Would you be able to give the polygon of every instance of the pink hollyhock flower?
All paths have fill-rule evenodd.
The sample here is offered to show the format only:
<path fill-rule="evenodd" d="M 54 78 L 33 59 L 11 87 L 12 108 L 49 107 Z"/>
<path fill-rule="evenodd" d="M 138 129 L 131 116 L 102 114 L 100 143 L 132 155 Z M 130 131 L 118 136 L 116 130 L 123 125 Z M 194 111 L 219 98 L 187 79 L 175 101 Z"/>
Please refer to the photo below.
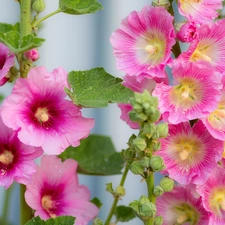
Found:
<path fill-rule="evenodd" d="M 145 6 L 141 12 L 132 11 L 122 22 L 120 28 L 115 31 L 111 36 L 110 41 L 113 47 L 117 62 L 118 69 L 122 70 L 131 75 L 140 75 L 141 73 L 145 73 L 153 75 L 156 77 L 164 77 L 165 75 L 163 71 L 166 65 L 171 59 L 171 49 L 175 42 L 175 34 L 173 24 L 173 17 L 169 14 L 165 8 L 159 7 Z"/>
<path fill-rule="evenodd" d="M 212 170 L 222 158 L 223 146 L 223 142 L 213 138 L 209 133 L 202 122 L 203 121 L 197 121 L 192 128 L 189 123 L 190 122 L 181 123 L 177 125 L 169 125 L 169 133 L 167 137 L 160 140 L 161 144 L 161 149 L 155 153 L 163 158 L 165 165 L 165 169 L 162 173 L 168 174 L 171 178 L 175 180 L 181 184 L 186 185 L 192 183 L 197 184 L 201 184 L 205 182 L 210 174 Z"/>
<path fill-rule="evenodd" d="M 222 8 L 222 0 L 178 0 L 178 9 L 181 15 L 185 16 L 188 20 L 195 21 L 198 23 L 205 23 L 211 21 L 219 15 L 220 14 L 216 11 Z"/>
<path fill-rule="evenodd" d="M 66 95 L 64 88 L 67 84 L 65 71 L 61 68 L 56 69 L 52 73 L 48 73 L 44 67 L 35 67 L 30 72 L 27 79 L 18 78 L 15 84 L 11 95 L 6 98 L 3 104 L 1 113 L 3 121 L 6 125 L 14 130 L 18 130 L 18 138 L 25 144 L 42 147 L 47 154 L 59 154 L 69 146 L 78 146 L 80 143 L 80 139 L 86 138 L 89 134 L 94 124 L 94 120 L 82 117 L 81 109 L 70 101 L 65 99 Z"/>
<path fill-rule="evenodd" d="M 206 182 L 204 184 L 197 187 L 197 192 L 202 196 L 203 204 L 205 209 L 212 213 L 211 218 L 210 216 L 209 224 L 218 225 L 224 225 L 225 223 L 225 173 L 224 168 L 222 168 L 218 166 L 211 172 L 210 176 Z"/>
<path fill-rule="evenodd" d="M 12 184 L 14 180 L 20 183 L 27 184 L 31 176 L 35 171 L 36 166 L 33 160 L 41 155 L 44 152 L 40 148 L 36 148 L 29 146 L 27 146 L 20 142 L 17 136 L 17 132 L 5 126 L 0 117 L 0 185 L 8 188 Z"/>
<path fill-rule="evenodd" d="M 155 87 L 156 83 L 161 82 L 168 84 L 168 76 L 165 76 L 165 78 L 153 78 L 147 74 L 142 74 L 138 76 L 131 76 L 127 74 L 124 78 L 124 80 L 123 85 L 129 88 L 135 92 L 141 93 L 145 90 L 148 90 L 151 94 Z M 118 108 L 119 107 L 121 111 L 121 115 L 120 118 L 124 121 L 133 129 L 139 129 L 140 127 L 138 123 L 130 120 L 129 113 L 133 108 L 131 104 L 118 104 Z"/>
<path fill-rule="evenodd" d="M 11 53 L 8 47 L 1 43 L 0 44 L 0 86 L 4 85 L 8 80 L 7 75 L 11 67 L 14 65 L 14 61 L 15 57 L 13 53 Z"/>
<path fill-rule="evenodd" d="M 39 56 L 39 54 L 37 50 L 38 49 L 33 48 L 35 49 L 32 49 L 24 53 L 24 56 L 28 59 L 34 62 L 34 61 L 38 60 Z"/>
<path fill-rule="evenodd" d="M 208 130 L 213 137 L 217 139 L 225 141 L 225 75 L 224 77 L 223 75 L 222 80 L 223 87 L 221 91 L 222 96 L 220 100 L 216 109 L 207 116 L 209 117 L 203 118 L 201 119 Z"/>
<path fill-rule="evenodd" d="M 169 121 L 169 123 L 176 124 L 190 120 L 198 118 L 202 118 L 207 116 L 216 109 L 218 103 L 221 97 L 221 93 L 220 89 L 222 88 L 221 81 L 221 75 L 213 70 L 215 69 L 207 63 L 198 64 L 190 63 L 185 63 L 181 64 L 177 63 L 172 69 L 173 77 L 177 80 L 179 84 L 175 86 L 168 86 L 162 83 L 157 84 L 152 94 L 159 98 L 159 103 L 158 107 L 164 119 Z"/>
<path fill-rule="evenodd" d="M 192 195 L 191 189 L 187 187 L 177 186 L 170 192 L 166 192 L 161 196 L 156 198 L 157 215 L 162 216 L 163 218 L 163 224 L 161 225 L 172 225 L 179 224 L 186 225 L 190 224 L 197 225 L 208 225 L 209 223 L 208 222 L 209 214 L 204 208 L 202 205 L 202 201 L 200 197 L 197 198 Z"/>
<path fill-rule="evenodd" d="M 210 25 L 203 25 L 199 28 L 197 30 L 198 34 L 198 38 L 195 39 L 191 44 L 189 48 L 186 52 L 181 53 L 177 60 L 178 61 L 189 61 L 197 63 L 203 61 L 208 62 L 213 66 L 214 66 L 217 72 L 223 73 L 225 69 L 225 62 L 224 64 L 225 56 L 225 19 L 222 19 L 215 22 Z"/>
<path fill-rule="evenodd" d="M 177 39 L 181 41 L 182 42 L 190 43 L 191 42 L 195 39 L 197 38 L 197 26 L 195 22 L 188 22 L 187 20 L 187 22 L 183 24 L 179 30 L 176 35 Z"/>
<path fill-rule="evenodd" d="M 83 185 L 78 185 L 78 179 L 76 171 L 78 164 L 75 160 L 69 159 L 65 160 L 62 164 L 60 159 L 55 156 L 43 156 L 41 159 L 41 165 L 36 167 L 36 173 L 33 174 L 31 181 L 27 186 L 27 189 L 25 193 L 25 198 L 27 203 L 35 212 L 35 216 L 40 216 L 44 221 L 51 217 L 54 218 L 58 216 L 68 215 L 76 217 L 75 225 L 86 225 L 92 219 L 97 216 L 98 212 L 98 208 L 94 204 L 90 202 L 90 193 L 87 187 Z"/>

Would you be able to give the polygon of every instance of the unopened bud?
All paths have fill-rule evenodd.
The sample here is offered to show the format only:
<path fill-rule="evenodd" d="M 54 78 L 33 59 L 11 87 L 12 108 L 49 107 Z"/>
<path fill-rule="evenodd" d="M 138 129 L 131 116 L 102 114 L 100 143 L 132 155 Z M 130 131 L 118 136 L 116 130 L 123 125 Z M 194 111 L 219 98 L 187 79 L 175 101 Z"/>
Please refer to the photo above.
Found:
<path fill-rule="evenodd" d="M 168 177 L 165 177 L 161 179 L 159 184 L 165 192 L 168 192 L 173 190 L 174 186 L 174 180 L 172 180 L 172 179 Z"/>
<path fill-rule="evenodd" d="M 139 175 L 144 173 L 144 167 L 142 166 L 140 161 L 136 161 L 132 162 L 132 163 L 130 167 L 131 172 L 136 175 Z"/>
<path fill-rule="evenodd" d="M 147 202 L 149 203 L 146 203 L 140 206 L 140 215 L 142 215 L 146 220 L 151 218 L 155 216 L 156 212 L 156 206 L 151 202 Z"/>
<path fill-rule="evenodd" d="M 45 8 L 45 4 L 44 0 L 35 0 L 33 4 L 32 5 L 32 9 L 38 13 L 42 12 L 42 10 L 43 12 Z"/>
<path fill-rule="evenodd" d="M 37 50 L 38 49 L 33 48 L 35 49 L 32 49 L 24 53 L 24 55 L 25 57 L 33 62 L 37 60 L 38 60 L 39 56 L 39 54 Z"/>
<path fill-rule="evenodd" d="M 161 157 L 156 155 L 157 156 L 152 156 L 150 160 L 150 166 L 154 172 L 163 170 L 165 168 L 163 160 Z"/>
<path fill-rule="evenodd" d="M 144 151 L 146 149 L 147 145 L 146 141 L 145 140 L 145 139 L 138 137 L 134 139 L 133 142 L 133 147 L 137 150 Z"/>
<path fill-rule="evenodd" d="M 103 221 L 99 218 L 95 218 L 93 221 L 93 225 L 103 225 Z"/>
<path fill-rule="evenodd" d="M 159 216 L 155 217 L 154 221 L 154 225 L 162 225 L 163 224 L 163 220 L 162 216 Z"/>
<path fill-rule="evenodd" d="M 125 150 L 122 150 L 121 154 L 123 159 L 126 161 L 131 161 L 134 157 L 135 153 L 134 155 L 134 150 L 133 150 L 129 148 Z"/>
<path fill-rule="evenodd" d="M 159 196 L 163 194 L 164 192 L 164 191 L 161 186 L 157 185 L 156 187 L 155 185 L 153 192 L 155 196 Z"/>
<path fill-rule="evenodd" d="M 170 1 L 168 0 L 153 0 L 152 3 L 152 5 L 158 7 L 159 6 L 163 7 L 167 9 L 170 7 Z"/>
<path fill-rule="evenodd" d="M 145 156 L 142 160 L 141 158 L 141 165 L 146 168 L 148 168 L 150 165 L 150 158 L 146 157 Z"/>
<path fill-rule="evenodd" d="M 115 195 L 119 197 L 125 196 L 126 192 L 124 187 L 122 186 L 118 186 L 115 191 Z"/>
<path fill-rule="evenodd" d="M 156 126 L 159 136 L 159 138 L 165 138 L 168 134 L 168 124 L 166 123 L 159 123 L 161 124 L 157 124 Z"/>

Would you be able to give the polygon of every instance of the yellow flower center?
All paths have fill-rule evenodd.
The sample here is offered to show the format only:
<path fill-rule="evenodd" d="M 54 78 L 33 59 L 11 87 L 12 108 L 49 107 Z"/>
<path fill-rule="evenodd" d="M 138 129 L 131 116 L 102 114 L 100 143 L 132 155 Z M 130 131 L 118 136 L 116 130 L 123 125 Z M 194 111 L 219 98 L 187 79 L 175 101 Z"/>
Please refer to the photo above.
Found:
<path fill-rule="evenodd" d="M 217 215 L 220 216 L 221 214 L 221 210 L 225 211 L 225 187 L 218 187 L 220 188 L 215 188 L 215 190 L 214 190 L 209 198 L 210 207 L 213 212 Z"/>
<path fill-rule="evenodd" d="M 55 209 L 55 205 L 53 200 L 52 202 L 51 196 L 47 195 L 44 195 L 41 200 L 42 206 L 44 210 L 48 213 L 50 217 L 55 218 L 56 216 L 56 214 L 51 213 L 52 209 Z"/>
<path fill-rule="evenodd" d="M 189 4 L 194 3 L 199 3 L 203 0 L 180 0 L 181 3 L 191 3 Z"/>
<path fill-rule="evenodd" d="M 195 62 L 198 61 L 202 60 L 203 61 L 209 62 L 211 63 L 212 61 L 210 57 L 202 52 L 197 50 L 195 50 L 192 55 L 191 57 L 191 61 Z"/>
<path fill-rule="evenodd" d="M 14 156 L 15 155 L 11 154 L 13 153 L 7 150 L 4 150 L 2 154 L 1 152 L 0 158 L 0 162 L 1 162 L 6 165 L 8 165 L 13 162 Z"/>
<path fill-rule="evenodd" d="M 36 119 L 37 118 L 40 123 L 43 123 L 48 121 L 49 119 L 48 109 L 46 108 L 38 108 L 35 114 Z"/>

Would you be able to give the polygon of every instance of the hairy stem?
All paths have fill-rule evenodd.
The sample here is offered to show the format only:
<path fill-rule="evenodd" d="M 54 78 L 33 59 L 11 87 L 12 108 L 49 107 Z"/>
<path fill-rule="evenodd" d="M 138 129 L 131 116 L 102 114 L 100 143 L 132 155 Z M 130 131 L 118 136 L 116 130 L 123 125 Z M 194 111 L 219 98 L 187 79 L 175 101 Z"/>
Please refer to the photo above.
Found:
<path fill-rule="evenodd" d="M 115 211 L 117 204 L 119 200 L 119 199 L 120 198 L 115 196 L 114 200 L 111 207 L 110 211 L 104 225 L 109 225 L 110 222 Z M 124 185 L 129 169 L 128 165 L 126 165 L 126 166 L 123 173 L 121 180 L 119 185 L 122 186 Z"/>

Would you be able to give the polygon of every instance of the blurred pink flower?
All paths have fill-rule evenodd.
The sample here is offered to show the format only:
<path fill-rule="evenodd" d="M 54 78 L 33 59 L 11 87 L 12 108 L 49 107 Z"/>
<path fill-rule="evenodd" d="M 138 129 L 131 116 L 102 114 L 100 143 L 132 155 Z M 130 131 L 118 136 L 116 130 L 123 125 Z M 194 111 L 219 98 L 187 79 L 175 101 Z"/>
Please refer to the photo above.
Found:
<path fill-rule="evenodd" d="M 197 121 L 192 128 L 189 123 L 190 122 L 181 123 L 177 125 L 169 125 L 169 133 L 167 137 L 160 140 L 161 144 L 161 149 L 155 153 L 163 158 L 165 165 L 165 170 L 162 172 L 178 182 L 183 185 L 186 185 L 192 183 L 197 184 L 201 184 L 205 182 L 214 168 L 221 159 L 223 151 L 223 142 L 219 140 L 213 138 L 209 133 L 202 122 L 203 121 Z"/>
<path fill-rule="evenodd" d="M 78 185 L 78 179 L 76 171 L 78 164 L 75 160 L 69 159 L 65 160 L 62 164 L 60 159 L 55 156 L 43 156 L 41 159 L 41 164 L 37 168 L 36 173 L 33 174 L 31 181 L 27 186 L 27 189 L 25 193 L 25 198 L 27 203 L 35 212 L 35 216 L 40 216 L 44 221 L 51 217 L 54 218 L 58 216 L 68 215 L 76 217 L 75 225 L 87 225 L 90 220 L 97 216 L 99 210 L 94 204 L 90 202 L 90 193 L 87 187 L 83 185 Z"/>
<path fill-rule="evenodd" d="M 14 180 L 20 183 L 27 184 L 29 181 L 31 176 L 35 171 L 35 166 L 34 159 L 40 156 L 44 152 L 40 148 L 36 148 L 29 146 L 27 146 L 20 142 L 17 136 L 17 131 L 13 131 L 13 130 L 5 126 L 0 117 L 0 185 L 8 188 L 12 184 Z"/>
<path fill-rule="evenodd" d="M 62 68 L 55 69 L 52 73 L 48 73 L 44 67 L 35 67 L 30 72 L 27 79 L 18 78 L 15 84 L 11 95 L 7 97 L 3 103 L 1 115 L 5 124 L 14 130 L 18 130 L 18 138 L 25 144 L 43 148 L 44 152 L 48 154 L 59 154 L 65 150 L 69 146 L 78 146 L 80 143 L 80 139 L 86 138 L 95 124 L 93 119 L 84 118 L 81 113 L 81 109 L 70 101 L 65 99 L 67 94 L 63 91 L 67 84 L 66 78 L 67 74 Z"/>
<path fill-rule="evenodd" d="M 116 57 L 117 68 L 131 75 L 139 75 L 142 73 L 147 73 L 153 76 L 158 77 L 165 77 L 164 69 L 166 65 L 171 59 L 171 49 L 175 42 L 175 33 L 173 25 L 173 18 L 164 7 L 159 7 L 145 6 L 141 12 L 133 11 L 124 19 L 122 21 L 120 28 L 115 31 L 111 36 L 110 40 L 113 47 L 114 53 Z"/>

